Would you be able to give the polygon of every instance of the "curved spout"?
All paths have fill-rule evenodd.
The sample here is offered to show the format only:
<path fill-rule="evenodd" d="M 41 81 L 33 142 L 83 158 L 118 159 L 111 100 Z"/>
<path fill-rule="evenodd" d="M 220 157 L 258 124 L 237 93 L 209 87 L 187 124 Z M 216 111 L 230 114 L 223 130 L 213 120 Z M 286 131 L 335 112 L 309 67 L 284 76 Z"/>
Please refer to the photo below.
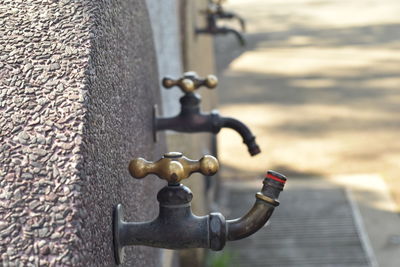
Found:
<path fill-rule="evenodd" d="M 235 119 L 227 117 L 221 117 L 216 110 L 206 114 L 201 112 L 199 106 L 202 99 L 197 94 L 189 93 L 180 98 L 181 106 L 181 111 L 177 116 L 165 118 L 161 117 L 156 117 L 154 112 L 153 115 L 154 131 L 171 130 L 190 133 L 197 132 L 210 132 L 216 134 L 224 127 L 226 128 L 230 128 L 238 132 L 243 137 L 243 143 L 245 143 L 251 156 L 258 155 L 261 151 L 259 147 L 255 141 L 255 137 L 246 125 Z"/>
<path fill-rule="evenodd" d="M 242 31 L 246 31 L 245 20 L 240 16 L 235 13 L 231 12 L 221 11 L 217 14 L 219 18 L 224 19 L 237 19 L 239 21 Z"/>
<path fill-rule="evenodd" d="M 250 211 L 244 216 L 240 218 L 226 221 L 227 225 L 227 240 L 231 241 L 245 238 L 258 231 L 262 227 L 264 226 L 271 216 L 275 207 L 279 205 L 278 197 L 283 188 L 286 181 L 286 177 L 276 172 L 269 171 L 263 183 L 264 185 L 261 191 L 256 194 L 256 202 Z"/>
<path fill-rule="evenodd" d="M 240 33 L 236 30 L 231 28 L 223 27 L 224 28 L 219 28 L 219 32 L 220 30 L 221 32 L 226 34 L 229 33 L 233 33 L 235 35 L 239 42 L 241 46 L 245 46 L 246 44 L 246 42 L 242 34 Z"/>
<path fill-rule="evenodd" d="M 230 128 L 236 131 L 241 135 L 243 139 L 243 143 L 247 145 L 249 153 L 253 156 L 259 154 L 261 151 L 259 147 L 255 141 L 255 137 L 246 125 L 239 121 L 235 119 L 227 117 L 220 117 L 220 127 Z"/>
<path fill-rule="evenodd" d="M 246 32 L 246 24 L 244 19 L 238 16 L 235 17 L 238 19 L 238 20 L 241 26 L 242 31 L 245 32 Z"/>

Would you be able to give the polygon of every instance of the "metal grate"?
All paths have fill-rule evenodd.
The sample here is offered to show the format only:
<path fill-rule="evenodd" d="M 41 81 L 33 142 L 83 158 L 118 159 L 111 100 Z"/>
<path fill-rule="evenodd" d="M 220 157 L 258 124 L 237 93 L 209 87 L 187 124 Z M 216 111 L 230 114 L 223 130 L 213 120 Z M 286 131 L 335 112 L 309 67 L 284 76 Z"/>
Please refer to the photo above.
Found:
<path fill-rule="evenodd" d="M 362 245 L 353 216 L 353 212 L 344 189 L 339 188 L 329 189 L 302 189 L 287 189 L 282 193 L 281 201 L 282 205 L 275 210 L 269 225 L 247 239 L 228 243 L 227 248 L 232 254 L 232 266 L 242 267 L 273 266 L 277 267 L 286 266 L 325 266 L 362 267 L 371 266 Z M 227 207 L 230 212 L 230 218 L 241 216 L 251 207 L 254 201 L 254 189 L 242 188 L 229 188 L 229 199 Z"/>

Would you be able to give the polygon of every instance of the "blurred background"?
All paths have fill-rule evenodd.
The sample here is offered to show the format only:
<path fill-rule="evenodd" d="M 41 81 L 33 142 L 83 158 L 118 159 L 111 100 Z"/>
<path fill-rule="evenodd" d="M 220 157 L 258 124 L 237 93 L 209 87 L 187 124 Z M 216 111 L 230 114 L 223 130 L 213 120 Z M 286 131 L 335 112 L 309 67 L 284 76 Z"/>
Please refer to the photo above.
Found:
<path fill-rule="evenodd" d="M 222 163 L 223 179 L 228 189 L 225 207 L 232 215 L 241 215 L 253 201 L 252 192 L 267 169 L 279 171 L 288 176 L 287 190 L 282 193 L 281 205 L 272 219 L 270 231 L 252 237 L 240 244 L 230 246 L 230 251 L 219 257 L 220 262 L 231 261 L 231 266 L 400 266 L 400 225 L 398 205 L 400 201 L 400 181 L 398 177 L 400 146 L 398 139 L 400 128 L 400 2 L 395 0 L 267 0 L 229 0 L 224 3 L 225 9 L 236 12 L 247 20 L 246 47 L 240 47 L 233 36 L 216 37 L 215 43 L 217 71 L 221 82 L 218 90 L 221 113 L 244 121 L 255 134 L 263 153 L 252 158 L 247 154 L 239 136 L 234 131 L 224 130 L 218 136 L 219 156 Z M 247 187 L 237 182 L 247 180 Z"/>

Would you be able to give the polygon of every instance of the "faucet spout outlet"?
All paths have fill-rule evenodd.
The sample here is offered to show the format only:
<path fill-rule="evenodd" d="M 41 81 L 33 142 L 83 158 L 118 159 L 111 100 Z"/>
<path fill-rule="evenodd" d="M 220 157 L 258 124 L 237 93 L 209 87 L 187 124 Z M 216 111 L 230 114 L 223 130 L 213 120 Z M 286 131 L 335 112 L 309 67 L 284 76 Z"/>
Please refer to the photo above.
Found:
<path fill-rule="evenodd" d="M 217 170 L 216 159 L 210 156 L 205 156 L 199 161 L 190 160 L 176 152 L 167 154 L 157 162 L 151 162 L 140 159 L 134 159 L 130 165 L 130 172 L 136 178 L 141 178 L 149 173 L 153 173 L 168 181 L 168 185 L 163 188 L 158 192 L 157 197 L 159 204 L 159 215 L 152 220 L 144 222 L 128 222 L 124 220 L 122 204 L 118 204 L 114 211 L 113 225 L 114 241 L 114 251 L 117 264 L 121 264 L 124 260 L 124 247 L 129 246 L 140 245 L 170 249 L 199 248 L 208 248 L 216 251 L 224 249 L 226 241 L 242 239 L 254 233 L 268 221 L 275 207 L 279 205 L 278 198 L 280 193 L 283 189 L 286 179 L 283 175 L 272 171 L 268 172 L 263 184 L 261 191 L 256 194 L 256 200 L 252 209 L 243 217 L 233 220 L 228 220 L 220 213 L 213 213 L 203 216 L 196 216 L 191 209 L 191 202 L 193 195 L 189 188 L 179 183 L 182 179 L 186 178 L 192 173 L 196 171 L 209 174 L 215 174 Z"/>

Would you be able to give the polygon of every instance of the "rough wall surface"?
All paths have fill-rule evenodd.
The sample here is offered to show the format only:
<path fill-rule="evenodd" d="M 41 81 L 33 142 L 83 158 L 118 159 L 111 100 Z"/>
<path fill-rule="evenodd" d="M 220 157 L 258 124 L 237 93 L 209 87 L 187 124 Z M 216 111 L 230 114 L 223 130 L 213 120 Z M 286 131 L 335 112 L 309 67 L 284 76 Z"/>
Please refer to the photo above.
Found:
<path fill-rule="evenodd" d="M 157 214 L 158 208 L 156 194 L 161 185 L 160 180 L 154 177 L 148 177 L 144 180 L 135 180 L 130 177 L 127 168 L 129 162 L 133 157 L 138 156 L 153 160 L 162 155 L 162 142 L 157 142 L 157 147 L 153 144 L 152 125 L 152 107 L 160 99 L 159 94 L 157 69 L 150 25 L 144 1 L 115 1 L 97 2 L 98 8 L 94 11 L 95 25 L 93 45 L 91 51 L 91 66 L 88 83 L 89 92 L 87 120 L 85 135 L 87 140 L 83 154 L 84 162 L 82 177 L 86 183 L 84 194 L 84 205 L 89 215 L 83 226 L 91 231 L 83 233 L 85 239 L 95 243 L 87 245 L 91 253 L 87 262 L 97 266 L 106 265 L 112 264 L 111 212 L 116 203 L 122 203 L 127 213 L 127 220 L 140 221 L 151 219 Z M 160 259 L 159 250 L 147 247 L 127 248 L 127 255 L 131 255 L 125 266 L 158 266 Z"/>
<path fill-rule="evenodd" d="M 35 0 L 25 1 L 12 0 L 0 2 L 0 18 L 2 26 L 0 30 L 0 222 L 0 246 L 1 266 L 114 266 L 112 246 L 112 209 L 119 202 L 125 206 L 127 220 L 139 220 L 150 219 L 157 211 L 156 193 L 161 185 L 153 176 L 139 182 L 128 177 L 127 166 L 129 161 L 134 155 L 155 159 L 163 149 L 162 141 L 154 146 L 151 136 L 151 111 L 153 105 L 159 97 L 156 66 L 148 17 L 144 1 L 69 1 Z M 158 266 L 160 262 L 159 250 L 145 247 L 129 248 L 127 266 Z"/>

